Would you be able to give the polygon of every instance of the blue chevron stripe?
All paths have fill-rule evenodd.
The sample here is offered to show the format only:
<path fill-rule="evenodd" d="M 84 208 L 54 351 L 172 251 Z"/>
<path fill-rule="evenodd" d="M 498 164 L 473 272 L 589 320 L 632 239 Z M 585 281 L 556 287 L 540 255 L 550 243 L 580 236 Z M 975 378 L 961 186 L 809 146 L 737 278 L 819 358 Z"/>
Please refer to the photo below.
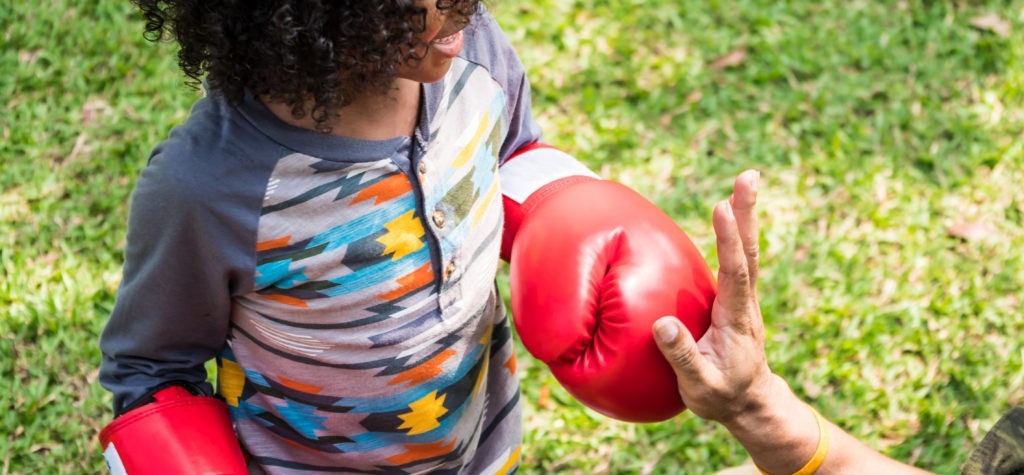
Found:
<path fill-rule="evenodd" d="M 323 423 L 327 418 L 326 416 L 318 415 L 316 407 L 285 398 L 283 404 L 274 404 L 282 418 L 297 432 L 303 436 L 310 439 L 317 439 L 316 431 L 325 429 Z"/>
<path fill-rule="evenodd" d="M 294 287 L 301 282 L 308 281 L 308 278 L 301 273 L 306 269 L 305 265 L 296 269 L 289 269 L 292 263 L 292 259 L 285 259 L 266 263 L 257 267 L 256 272 L 255 280 L 257 288 L 261 288 L 273 285 L 282 289 L 289 289 Z"/>
<path fill-rule="evenodd" d="M 235 421 L 242 420 L 251 420 L 259 422 L 262 426 L 270 426 L 267 422 L 259 416 L 267 412 L 263 409 L 244 400 L 240 398 L 238 406 L 228 406 L 230 418 Z"/>
<path fill-rule="evenodd" d="M 244 369 L 245 375 L 247 379 L 255 384 L 262 386 L 267 386 L 269 385 L 268 381 L 264 378 L 262 374 L 254 370 L 248 369 Z"/>
<path fill-rule="evenodd" d="M 332 297 L 348 294 L 386 283 L 394 282 L 394 276 L 399 276 L 407 274 L 423 266 L 430 258 L 430 252 L 428 246 L 424 246 L 419 250 L 414 252 L 395 262 L 388 259 L 343 276 L 328 280 L 338 286 L 321 290 L 320 293 Z"/>
<path fill-rule="evenodd" d="M 480 164 L 490 162 L 496 164 L 496 156 L 489 143 L 484 143 L 478 150 L 473 160 L 477 164 L 474 168 L 471 179 L 474 185 L 476 194 L 482 194 L 491 187 L 497 173 L 496 168 L 488 166 L 480 166 Z"/>
<path fill-rule="evenodd" d="M 384 225 L 392 221 L 410 210 L 416 210 L 415 196 L 411 193 L 391 201 L 387 204 L 347 222 L 343 223 L 315 236 L 307 247 L 315 247 L 322 244 L 327 243 L 328 245 L 325 251 L 333 250 L 364 236 L 375 233 L 384 228 Z"/>

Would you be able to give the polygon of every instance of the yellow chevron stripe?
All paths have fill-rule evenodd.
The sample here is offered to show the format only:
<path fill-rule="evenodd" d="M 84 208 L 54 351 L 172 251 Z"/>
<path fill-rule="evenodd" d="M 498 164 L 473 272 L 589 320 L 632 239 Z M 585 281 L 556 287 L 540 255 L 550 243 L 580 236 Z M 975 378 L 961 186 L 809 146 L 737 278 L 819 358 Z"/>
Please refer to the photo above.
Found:
<path fill-rule="evenodd" d="M 220 359 L 221 365 L 218 369 L 217 375 L 218 379 L 218 391 L 228 404 L 233 407 L 237 407 L 239 403 L 239 399 L 243 391 L 245 380 L 245 374 L 241 367 L 235 362 L 227 359 Z"/>
<path fill-rule="evenodd" d="M 495 473 L 495 475 L 504 475 L 508 473 L 511 468 L 515 466 L 519 459 L 522 447 L 520 444 L 516 449 L 502 467 L 499 468 Z"/>
<path fill-rule="evenodd" d="M 459 153 L 456 158 L 452 163 L 452 167 L 460 167 L 465 166 L 479 146 L 482 139 L 490 123 L 489 112 L 485 112 L 472 139 L 469 142 Z"/>
<path fill-rule="evenodd" d="M 476 228 L 483 215 L 490 206 L 491 202 L 497 194 L 499 186 L 499 180 L 495 179 L 483 198 L 478 201 L 478 205 L 473 215 L 472 228 Z"/>

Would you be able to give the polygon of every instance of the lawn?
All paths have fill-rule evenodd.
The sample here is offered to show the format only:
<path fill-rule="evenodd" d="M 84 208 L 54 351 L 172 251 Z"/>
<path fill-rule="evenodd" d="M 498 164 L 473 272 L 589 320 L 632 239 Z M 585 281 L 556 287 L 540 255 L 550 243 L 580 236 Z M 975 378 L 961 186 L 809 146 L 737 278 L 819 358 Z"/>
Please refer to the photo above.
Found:
<path fill-rule="evenodd" d="M 773 368 L 822 413 L 872 447 L 938 473 L 957 473 L 973 447 L 1001 413 L 1024 400 L 1024 112 L 1024 0 L 983 1 L 745 0 L 492 0 L 489 5 L 527 65 L 534 88 L 534 106 L 549 141 L 570 150 L 606 177 L 632 185 L 670 213 L 717 267 L 710 218 L 713 204 L 728 196 L 733 176 L 747 168 L 761 169 L 762 277 L 758 288 L 768 330 L 767 353 Z M 0 162 L 0 367 L 0 473 L 97 473 L 103 468 L 94 435 L 109 417 L 109 395 L 97 385 L 98 337 L 115 299 L 122 259 L 127 202 L 150 149 L 184 118 L 196 96 L 176 70 L 173 44 L 151 44 L 142 39 L 142 21 L 124 0 L 14 0 L 0 6 Z M 746 453 L 721 428 L 686 414 L 661 424 L 633 425 L 610 420 L 577 405 L 539 363 L 520 353 L 527 430 L 522 473 L 709 473 L 745 461 Z"/>

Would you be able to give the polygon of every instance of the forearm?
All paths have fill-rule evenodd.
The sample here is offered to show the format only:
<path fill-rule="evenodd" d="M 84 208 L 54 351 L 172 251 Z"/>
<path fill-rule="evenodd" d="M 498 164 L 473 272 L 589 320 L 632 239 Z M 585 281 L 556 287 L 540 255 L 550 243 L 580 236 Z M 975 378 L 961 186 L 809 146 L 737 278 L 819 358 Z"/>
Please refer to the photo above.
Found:
<path fill-rule="evenodd" d="M 733 420 L 722 422 L 732 435 L 744 446 L 757 466 L 769 474 L 794 474 L 810 460 L 819 444 L 819 426 L 813 411 L 793 393 L 784 380 L 775 375 L 767 391 L 769 396 L 762 399 L 765 403 L 754 406 Z M 822 419 L 828 434 L 828 450 L 821 465 L 815 473 L 820 475 L 851 473 L 920 474 L 928 472 L 895 461 L 869 448 L 827 420 Z"/>

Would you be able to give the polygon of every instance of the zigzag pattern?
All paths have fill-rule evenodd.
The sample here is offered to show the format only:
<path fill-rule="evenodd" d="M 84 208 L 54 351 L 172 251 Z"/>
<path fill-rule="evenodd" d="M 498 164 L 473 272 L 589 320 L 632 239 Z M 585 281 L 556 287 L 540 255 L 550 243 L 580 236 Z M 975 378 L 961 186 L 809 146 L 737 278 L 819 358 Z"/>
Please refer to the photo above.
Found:
<path fill-rule="evenodd" d="M 498 316 L 492 287 L 501 228 L 497 153 L 506 137 L 505 92 L 490 78 L 487 68 L 456 60 L 439 101 L 442 109 L 430 115 L 429 140 L 410 160 L 427 162 L 430 171 L 414 179 L 403 157 L 348 164 L 294 153 L 280 159 L 270 177 L 259 219 L 253 292 L 236 299 L 228 346 L 218 358 L 218 391 L 228 403 L 236 427 L 257 463 L 303 471 L 416 473 L 466 470 L 466 454 L 486 452 L 481 467 L 503 472 L 518 459 L 512 434 L 493 435 L 513 423 L 519 407 L 510 329 Z M 445 222 L 433 220 L 434 213 L 442 213 Z M 481 449 L 490 440 L 496 446 Z"/>
<path fill-rule="evenodd" d="M 277 212 L 302 204 L 336 189 L 337 193 L 333 199 L 337 201 L 353 194 L 363 192 L 380 182 L 386 180 L 386 175 L 381 175 L 381 168 L 368 168 L 362 164 L 354 166 L 350 165 L 341 165 L 336 162 L 320 160 L 308 166 L 317 174 L 332 172 L 330 173 L 346 172 L 344 175 L 334 180 L 317 186 L 300 193 L 293 197 L 272 205 L 266 206 L 261 210 L 261 216 Z"/>

